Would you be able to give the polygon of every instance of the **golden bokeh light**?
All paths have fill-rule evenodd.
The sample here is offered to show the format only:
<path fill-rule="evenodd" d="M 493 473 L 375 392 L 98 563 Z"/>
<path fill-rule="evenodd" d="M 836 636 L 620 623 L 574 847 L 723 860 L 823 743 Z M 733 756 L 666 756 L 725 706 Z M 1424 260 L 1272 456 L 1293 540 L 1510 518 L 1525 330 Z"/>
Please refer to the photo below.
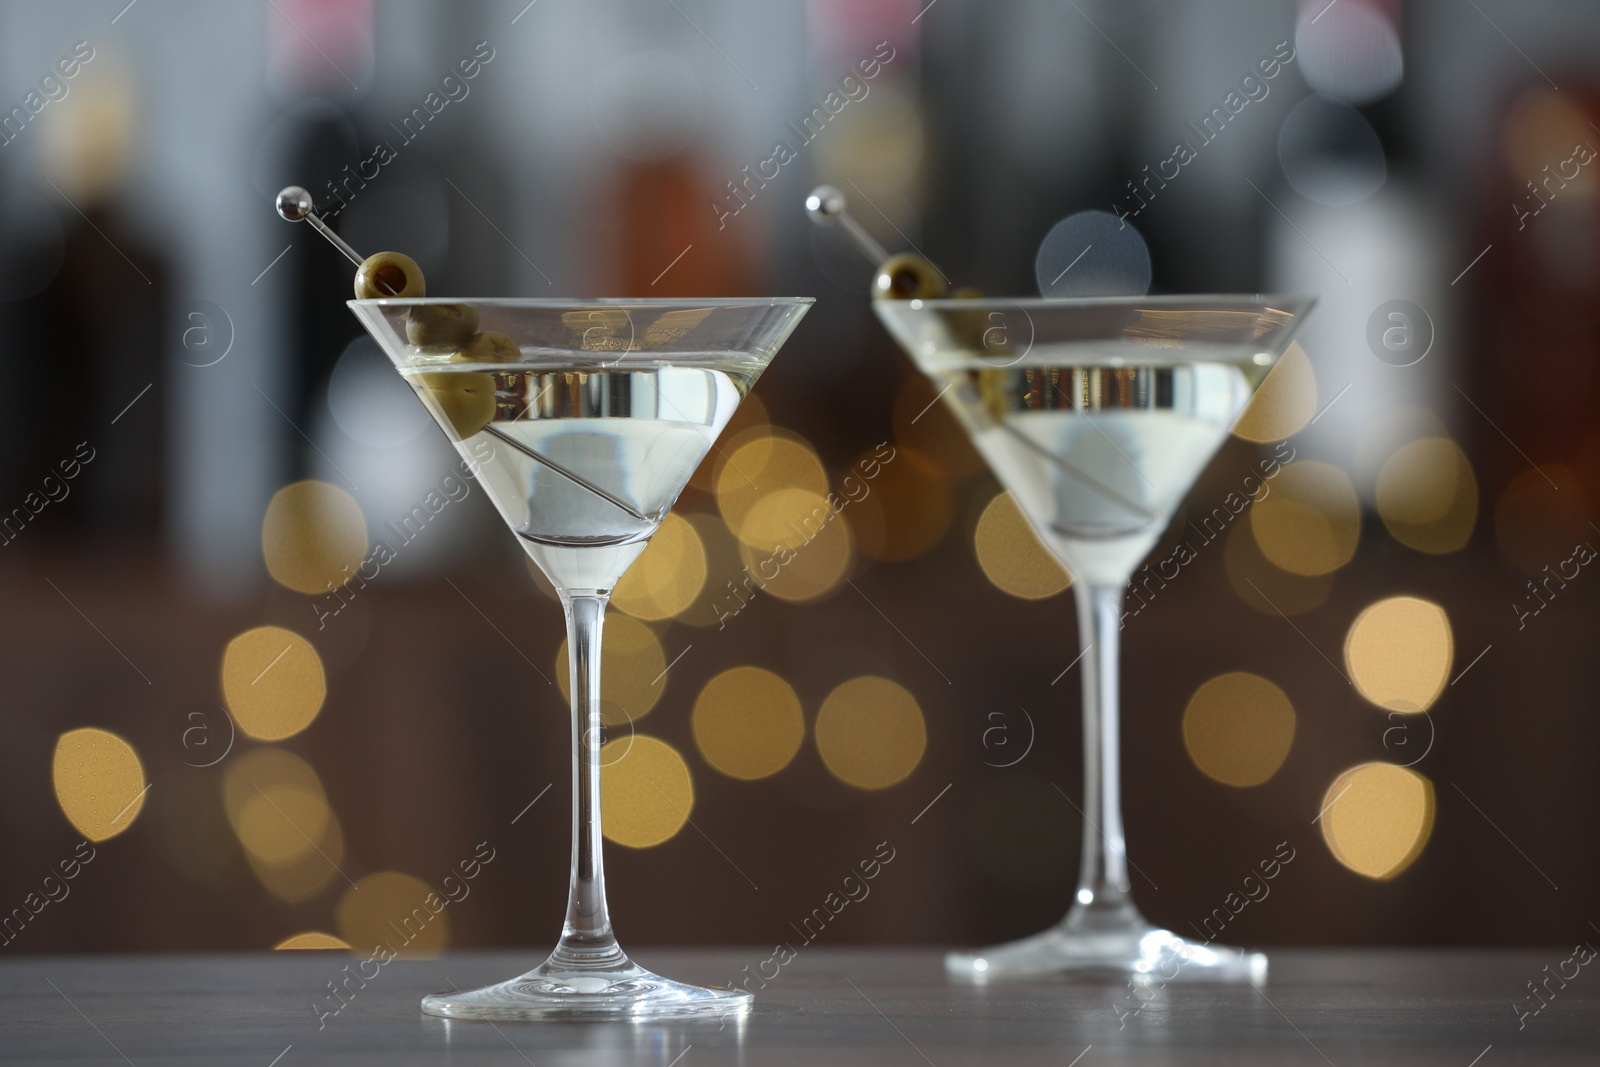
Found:
<path fill-rule="evenodd" d="M 1477 483 L 1470 461 L 1454 441 L 1440 436 L 1412 441 L 1398 448 L 1380 470 L 1376 488 L 1376 501 L 1381 518 L 1391 535 L 1408 547 L 1431 554 L 1445 554 L 1465 547 L 1475 526 L 1479 502 Z"/>
<path fill-rule="evenodd" d="M 221 788 L 224 808 L 230 825 L 238 832 L 240 817 L 247 803 L 257 795 L 258 790 L 288 788 L 313 795 L 326 803 L 326 795 L 321 781 L 315 770 L 303 759 L 281 748 L 263 747 L 244 752 L 226 763 Z"/>
<path fill-rule="evenodd" d="M 1286 439 L 1304 428 L 1315 415 L 1318 397 L 1317 383 L 1311 363 L 1298 342 L 1291 343 L 1251 399 L 1233 429 L 1234 436 L 1256 443 L 1267 443 Z"/>
<path fill-rule="evenodd" d="M 1387 880 L 1403 872 L 1420 854 L 1429 839 L 1434 819 L 1435 799 L 1431 781 L 1412 769 L 1379 761 L 1356 766 L 1340 774 L 1325 792 L 1319 821 L 1323 838 L 1335 858 L 1348 869 L 1374 880 Z"/>
<path fill-rule="evenodd" d="M 754 588 L 785 601 L 800 603 L 815 601 L 829 595 L 841 586 L 854 561 L 854 545 L 848 524 L 829 510 L 824 500 L 796 491 L 781 491 L 766 499 L 771 500 L 789 493 L 797 493 L 810 498 L 809 515 L 822 517 L 822 525 L 810 517 L 800 528 L 802 535 L 791 538 L 793 544 L 781 545 L 775 550 L 756 549 L 747 543 L 740 543 L 739 552 L 744 571 L 754 577 Z M 756 518 L 766 501 L 753 510 L 748 528 L 756 524 Z"/>
<path fill-rule="evenodd" d="M 697 747 L 708 764 L 725 775 L 744 780 L 757 780 L 779 772 L 792 761 L 804 740 L 805 726 L 800 700 L 791 686 L 776 673 L 752 666 L 738 666 L 725 671 L 710 680 L 701 691 L 693 706 L 692 725 Z"/>
<path fill-rule="evenodd" d="M 247 853 L 264 864 L 274 866 L 286 865 L 307 858 L 328 835 L 332 813 L 323 796 L 293 785 L 275 784 L 257 788 L 244 801 L 236 820 L 236 832 Z"/>
<path fill-rule="evenodd" d="M 743 398 L 717 439 L 717 448 L 712 449 L 690 478 L 689 487 L 697 490 L 714 493 L 717 478 L 726 463 L 726 457 L 748 439 L 770 432 L 770 422 L 764 404 L 754 392 Z"/>
<path fill-rule="evenodd" d="M 293 591 L 316 596 L 342 585 L 357 572 L 368 550 L 368 529 L 359 505 L 347 491 L 325 482 L 309 480 L 292 483 L 276 492 L 269 503 L 262 524 L 262 550 L 270 577 Z"/>
<path fill-rule="evenodd" d="M 288 937 L 274 946 L 274 950 L 339 950 L 350 951 L 351 947 L 346 941 L 332 935 L 316 931 L 308 931 Z"/>
<path fill-rule="evenodd" d="M 1580 475 L 1562 464 L 1542 463 L 1538 469 L 1525 470 L 1508 484 L 1496 504 L 1494 526 L 1497 545 L 1507 560 L 1525 575 L 1539 576 L 1546 566 L 1553 571 L 1573 554 L 1575 546 L 1594 538 Z"/>
<path fill-rule="evenodd" d="M 754 547 L 770 551 L 775 546 L 764 539 L 771 537 L 775 529 L 782 530 L 782 518 L 791 517 L 785 509 L 769 507 L 765 513 L 766 520 L 757 531 L 746 532 L 745 524 L 752 511 L 764 498 L 784 490 L 799 490 L 821 499 L 829 493 L 827 475 L 820 460 L 808 443 L 788 432 L 774 430 L 750 436 L 730 452 L 717 474 L 715 493 L 720 512 L 735 536 Z"/>
<path fill-rule="evenodd" d="M 1229 672 L 1207 681 L 1192 695 L 1186 707 L 1182 725 L 1185 746 L 1198 769 L 1211 778 L 1226 785 L 1245 787 L 1264 783 L 1278 771 L 1290 751 L 1296 730 L 1296 712 L 1283 690 L 1265 678 L 1246 672 Z"/>
<path fill-rule="evenodd" d="M 344 839 L 338 821 L 330 818 L 323 836 L 314 849 L 308 849 L 294 859 L 284 863 L 268 863 L 246 849 L 247 863 L 259 883 L 274 897 L 286 903 L 300 903 L 311 899 L 343 879 L 338 866 L 344 861 Z"/>
<path fill-rule="evenodd" d="M 866 790 L 883 789 L 901 782 L 915 770 L 925 752 L 927 737 L 923 713 L 913 694 L 889 679 L 871 675 L 854 678 L 835 688 L 824 701 L 816 719 L 815 736 L 818 751 L 831 774 L 847 784 Z"/>
<path fill-rule="evenodd" d="M 1228 532 L 1224 550 L 1224 566 L 1231 587 L 1242 602 L 1263 614 L 1293 616 L 1319 607 L 1327 600 L 1335 580 L 1334 574 L 1303 576 L 1285 571 L 1272 564 L 1261 552 L 1248 523 L 1238 523 Z"/>
<path fill-rule="evenodd" d="M 699 535 L 689 522 L 675 514 L 669 513 L 637 560 L 627 570 L 614 588 L 610 603 L 623 612 L 641 619 L 655 621 L 677 616 L 690 607 L 703 590 L 707 575 L 707 557 Z"/>
<path fill-rule="evenodd" d="M 257 740 L 276 741 L 291 737 L 308 727 L 318 714 L 326 696 L 325 673 L 319 656 L 307 640 L 292 631 L 274 626 L 262 626 L 249 630 L 230 641 L 224 652 L 221 676 L 224 699 L 240 731 Z"/>
<path fill-rule="evenodd" d="M 663 843 L 677 834 L 688 820 L 694 803 L 694 790 L 688 766 L 674 746 L 655 738 L 637 734 L 605 743 L 601 750 L 601 815 L 605 837 L 624 846 L 643 849 Z"/>
<path fill-rule="evenodd" d="M 1009 491 L 1002 491 L 985 506 L 978 520 L 974 535 L 974 547 L 980 568 L 991 583 L 1004 592 L 1021 599 L 1036 600 L 1055 596 L 1071 586 L 1072 576 L 1054 555 L 1044 545 Z"/>
<path fill-rule="evenodd" d="M 683 516 L 694 529 L 702 545 L 706 560 L 707 577 L 700 593 L 691 604 L 675 617 L 673 621 L 699 627 L 721 627 L 726 617 L 737 612 L 741 603 L 752 595 L 741 585 L 745 576 L 741 554 L 742 547 L 718 514 L 690 513 Z M 752 578 L 751 590 L 757 587 Z"/>
<path fill-rule="evenodd" d="M 342 881 L 336 865 L 344 861 L 342 833 L 335 823 L 319 848 L 322 854 L 312 853 L 294 862 L 280 865 L 269 865 L 247 854 L 247 861 L 252 873 L 262 887 L 276 899 L 286 904 L 298 904 L 311 900 Z"/>
<path fill-rule="evenodd" d="M 1453 638 L 1448 617 L 1439 605 L 1416 597 L 1396 596 L 1371 604 L 1353 622 L 1345 639 L 1344 658 L 1352 681 L 1360 694 L 1373 704 L 1393 711 L 1412 712 L 1426 711 L 1444 690 L 1453 660 Z"/>
<path fill-rule="evenodd" d="M 103 729 L 84 727 L 65 732 L 59 738 L 54 752 L 52 778 L 55 795 L 65 817 L 85 838 L 97 842 L 116 836 L 133 824 L 144 804 L 147 787 L 142 763 L 132 746 L 119 736 Z"/>
<path fill-rule="evenodd" d="M 655 706 L 665 689 L 667 660 L 660 641 L 649 627 L 626 615 L 611 614 L 605 619 L 601 639 L 601 686 L 603 697 L 602 718 L 606 725 L 616 725 L 643 717 Z M 563 697 L 570 703 L 571 693 L 567 642 L 564 638 L 558 649 L 554 663 L 555 677 Z"/>
<path fill-rule="evenodd" d="M 449 944 L 448 898 L 416 877 L 397 872 L 386 871 L 367 875 L 343 893 L 335 912 L 339 936 L 364 958 L 383 946 L 400 958 L 430 958 L 438 956 Z"/>
<path fill-rule="evenodd" d="M 795 549 L 813 538 L 834 521 L 835 516 L 825 497 L 806 489 L 784 488 L 766 494 L 755 501 L 746 514 L 736 534 L 741 543 L 761 553 L 770 553 L 783 548 Z"/>
<path fill-rule="evenodd" d="M 947 477 L 939 467 L 904 445 L 897 445 L 892 458 L 884 462 L 872 451 L 861 456 L 853 466 L 857 471 L 875 461 L 878 465 L 877 477 L 864 481 L 868 492 L 846 510 L 860 553 L 870 558 L 891 562 L 909 560 L 930 551 L 942 540 L 954 517 L 953 494 Z"/>
<path fill-rule="evenodd" d="M 312 898 L 342 877 L 338 866 L 343 860 L 344 837 L 316 771 L 300 757 L 276 747 L 251 750 L 228 763 L 222 782 L 223 808 L 254 876 L 273 896 L 292 904 Z"/>
<path fill-rule="evenodd" d="M 1331 573 L 1351 561 L 1360 537 L 1361 515 L 1356 492 L 1347 474 L 1335 467 L 1315 460 L 1304 460 L 1283 466 L 1271 483 L 1272 491 L 1252 506 L 1249 515 L 1252 532 L 1263 555 L 1276 566 L 1295 575 L 1313 576 Z"/>

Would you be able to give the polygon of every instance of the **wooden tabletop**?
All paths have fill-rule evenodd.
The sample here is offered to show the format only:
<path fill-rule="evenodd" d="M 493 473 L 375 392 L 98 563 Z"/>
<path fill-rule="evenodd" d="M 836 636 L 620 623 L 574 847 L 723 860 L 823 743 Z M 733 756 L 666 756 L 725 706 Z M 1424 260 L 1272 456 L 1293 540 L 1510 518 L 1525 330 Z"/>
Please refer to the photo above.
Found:
<path fill-rule="evenodd" d="M 945 983 L 936 950 L 841 950 L 815 947 L 802 950 L 758 996 L 756 1011 L 741 1024 L 526 1024 L 453 1022 L 421 1015 L 417 1000 L 427 992 L 503 979 L 538 961 L 533 953 L 458 953 L 440 960 L 390 963 L 337 1014 L 320 1019 L 315 1008 L 350 957 L 332 953 L 289 952 L 248 955 L 0 958 L 0 1064 L 293 1067 L 314 1063 L 484 1065 L 648 1064 L 693 1067 L 714 1064 L 1049 1065 L 1087 1067 L 1109 1064 L 1444 1065 L 1459 1067 L 1600 1062 L 1600 975 L 1570 962 L 1570 951 L 1282 950 L 1271 953 L 1271 975 L 1262 987 L 1171 985 L 1143 999 L 1119 984 L 963 987 Z M 637 952 L 640 962 L 680 979 L 726 984 L 748 963 L 754 970 L 771 952 L 720 950 Z M 1526 983 L 1546 980 L 1548 1002 L 1534 1001 Z M 1578 970 L 1564 986 L 1552 974 Z"/>

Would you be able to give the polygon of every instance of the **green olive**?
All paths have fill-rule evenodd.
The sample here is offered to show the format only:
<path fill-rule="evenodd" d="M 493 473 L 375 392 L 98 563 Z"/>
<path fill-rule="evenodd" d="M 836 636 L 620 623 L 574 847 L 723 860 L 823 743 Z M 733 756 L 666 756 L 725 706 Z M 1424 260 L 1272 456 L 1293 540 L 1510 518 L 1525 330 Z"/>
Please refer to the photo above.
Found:
<path fill-rule="evenodd" d="M 952 309 L 945 315 L 945 320 L 954 338 L 966 348 L 982 351 L 986 348 L 990 323 L 984 307 L 974 309 Z M 949 294 L 953 300 L 979 300 L 983 298 L 980 291 L 971 287 L 962 287 Z"/>
<path fill-rule="evenodd" d="M 495 363 L 516 362 L 521 356 L 521 352 L 515 341 L 506 334 L 492 331 L 483 331 L 475 334 L 452 355 L 452 362 Z"/>
<path fill-rule="evenodd" d="M 356 299 L 400 298 L 420 298 L 425 296 L 425 283 L 423 273 L 415 261 L 404 254 L 393 252 L 382 252 L 364 259 L 356 274 L 354 287 Z"/>
<path fill-rule="evenodd" d="M 464 304 L 427 304 L 413 307 L 408 312 L 406 329 L 408 341 L 414 345 L 443 352 L 451 352 L 466 344 L 477 331 L 478 314 L 475 308 Z"/>
<path fill-rule="evenodd" d="M 486 373 L 460 372 L 436 372 L 417 375 L 437 416 L 441 416 L 459 439 L 464 440 L 482 430 L 492 422 L 496 408 L 495 377 Z"/>
<path fill-rule="evenodd" d="M 908 300 L 915 299 L 935 299 L 945 295 L 947 287 L 943 279 L 929 261 L 914 254 L 902 253 L 892 256 L 879 267 L 873 283 L 873 294 L 875 298 Z"/>

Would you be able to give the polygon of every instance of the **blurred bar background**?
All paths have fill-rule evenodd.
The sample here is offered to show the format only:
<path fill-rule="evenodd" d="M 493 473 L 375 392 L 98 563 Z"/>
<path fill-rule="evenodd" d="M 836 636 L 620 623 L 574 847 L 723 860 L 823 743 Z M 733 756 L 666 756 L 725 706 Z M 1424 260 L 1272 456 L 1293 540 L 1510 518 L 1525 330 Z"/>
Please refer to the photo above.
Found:
<path fill-rule="evenodd" d="M 1120 213 L 1149 244 L 1156 292 L 1317 292 L 1322 303 L 1237 439 L 1215 460 L 1154 560 L 1186 538 L 1196 558 L 1131 597 L 1124 632 L 1124 788 L 1135 893 L 1149 918 L 1181 933 L 1198 928 L 1283 841 L 1296 859 L 1225 931 L 1228 943 L 1569 943 L 1588 928 L 1562 905 L 1600 891 L 1595 579 L 1589 572 L 1600 471 L 1596 376 L 1600 8 L 1573 2 L 1042 0 L 595 0 L 135 0 L 0 2 L 0 333 L 10 388 L 0 391 L 0 664 L 7 732 L 0 750 L 0 941 L 12 952 L 271 948 L 301 935 L 368 945 L 486 841 L 495 857 L 412 949 L 550 943 L 566 890 L 568 742 L 561 613 L 406 388 L 346 310 L 351 268 L 313 232 L 272 212 L 278 188 L 302 183 L 356 249 L 407 251 L 427 271 L 430 295 L 819 297 L 613 603 L 605 650 L 617 737 L 654 738 L 650 774 L 620 758 L 607 781 L 613 911 L 627 944 L 782 941 L 885 841 L 895 859 L 819 936 L 830 942 L 986 942 L 1033 932 L 1063 913 L 1074 884 L 1081 785 L 1075 626 L 1066 585 L 947 413 L 871 316 L 868 266 L 839 234 L 806 224 L 803 195 L 828 180 L 887 248 L 920 248 L 960 285 L 1027 296 L 1038 242 L 1058 219 L 1086 209 Z M 852 471 L 869 487 L 774 580 L 745 578 Z"/>

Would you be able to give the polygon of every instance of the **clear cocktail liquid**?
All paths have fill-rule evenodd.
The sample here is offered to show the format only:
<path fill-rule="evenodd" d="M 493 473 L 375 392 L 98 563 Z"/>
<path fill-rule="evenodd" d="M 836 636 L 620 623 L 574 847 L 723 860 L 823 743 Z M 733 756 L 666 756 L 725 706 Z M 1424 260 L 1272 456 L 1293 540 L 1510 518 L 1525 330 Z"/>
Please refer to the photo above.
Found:
<path fill-rule="evenodd" d="M 436 399 L 435 388 L 449 388 L 443 375 L 481 375 L 494 379 L 495 408 L 492 423 L 461 440 L 451 432 L 452 441 L 524 548 L 559 589 L 608 591 L 643 549 L 738 406 L 753 377 L 739 364 L 648 364 L 630 359 L 626 367 L 557 368 L 533 363 L 435 365 L 402 371 L 443 427 L 451 425 Z"/>

